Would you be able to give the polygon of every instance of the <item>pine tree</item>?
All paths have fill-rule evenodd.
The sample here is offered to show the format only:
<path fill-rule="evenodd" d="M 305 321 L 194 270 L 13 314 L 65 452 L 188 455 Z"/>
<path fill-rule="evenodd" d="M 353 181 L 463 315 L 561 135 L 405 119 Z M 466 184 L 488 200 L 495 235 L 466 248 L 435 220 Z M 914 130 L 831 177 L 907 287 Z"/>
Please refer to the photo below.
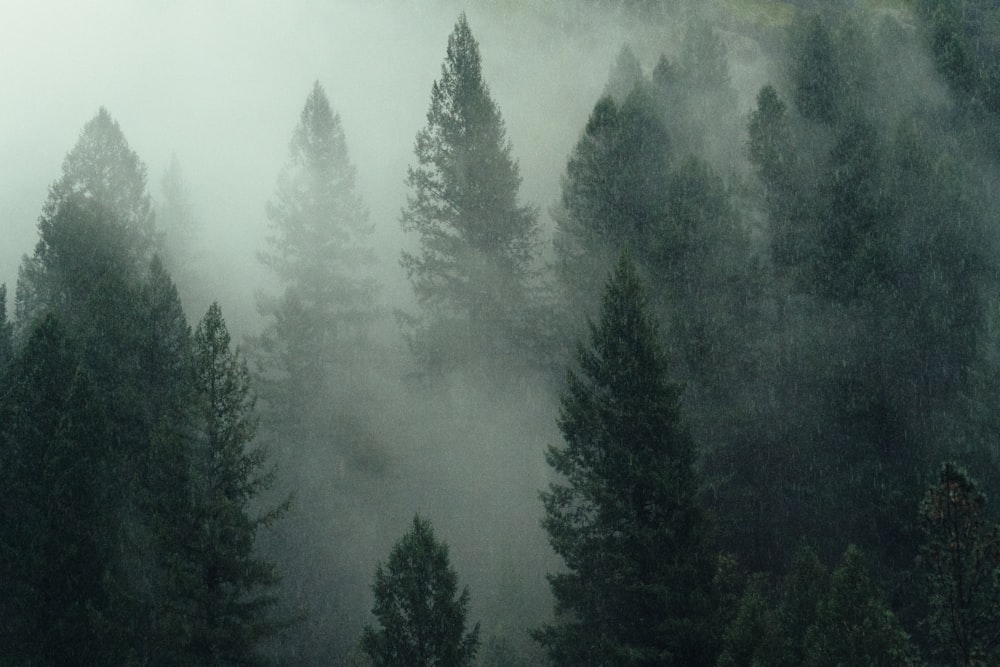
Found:
<path fill-rule="evenodd" d="M 715 667 L 776 667 L 787 664 L 780 634 L 780 626 L 775 612 L 769 603 L 765 578 L 761 575 L 756 575 L 750 579 L 740 600 L 735 617 L 723 635 L 722 649 Z"/>
<path fill-rule="evenodd" d="M 952 463 L 944 463 L 941 468 L 938 482 L 929 488 L 920 506 L 920 523 L 925 541 L 921 549 L 919 563 L 926 578 L 925 588 L 929 604 L 928 624 L 932 644 L 940 655 L 949 657 L 956 665 L 978 665 L 995 664 L 1000 658 L 1000 644 L 996 631 L 1000 618 L 1000 528 L 985 517 L 986 497 L 964 470 Z"/>
<path fill-rule="evenodd" d="M 421 248 L 416 252 L 403 252 L 401 262 L 413 286 L 422 314 L 402 316 L 403 323 L 413 328 L 411 342 L 415 351 L 432 365 L 450 365 L 485 345 L 485 350 L 502 353 L 516 352 L 530 339 L 529 330 L 533 272 L 538 230 L 536 210 L 517 202 L 521 179 L 500 111 L 482 77 L 480 51 L 463 13 L 449 38 L 440 79 L 433 84 L 426 127 L 417 134 L 415 151 L 418 165 L 409 169 L 407 183 L 411 190 L 401 221 L 404 229 L 418 233 Z"/>
<path fill-rule="evenodd" d="M 375 598 L 373 611 L 381 627 L 366 626 L 360 645 L 377 667 L 461 667 L 471 665 L 479 644 L 479 623 L 469 632 L 465 631 L 469 594 L 467 587 L 458 593 L 458 577 L 449 562 L 447 546 L 436 540 L 430 523 L 415 516 L 412 527 L 393 548 L 384 567 L 381 563 L 377 566 L 372 588 Z"/>
<path fill-rule="evenodd" d="M 651 98 L 641 89 L 634 89 L 621 106 L 608 96 L 598 101 L 567 164 L 560 205 L 553 213 L 556 222 L 555 245 L 557 274 L 569 308 L 589 310 L 595 305 L 602 286 L 601 279 L 613 266 L 620 252 L 626 247 L 635 248 L 641 260 L 655 253 L 653 240 L 661 236 L 670 211 L 667 193 L 669 154 L 669 141 Z"/>
<path fill-rule="evenodd" d="M 146 168 L 126 140 L 118 124 L 103 107 L 84 127 L 77 143 L 67 155 L 62 166 L 62 177 L 51 186 L 38 223 L 41 238 L 32 258 L 24 258 L 19 276 L 16 298 L 16 316 L 19 327 L 27 327 L 35 315 L 54 305 L 49 301 L 54 295 L 45 292 L 45 275 L 53 267 L 45 265 L 45 255 L 51 250 L 49 236 L 60 233 L 57 228 L 63 224 L 68 206 L 74 209 L 103 210 L 102 217 L 113 222 L 117 233 L 127 242 L 129 254 L 140 267 L 147 266 L 159 244 L 150 199 L 146 191 Z"/>
<path fill-rule="evenodd" d="M 779 270 L 799 269 L 814 250 L 809 246 L 816 241 L 810 235 L 805 198 L 807 191 L 802 181 L 798 155 L 794 149 L 792 132 L 785 104 L 772 85 L 766 85 L 758 93 L 756 107 L 749 116 L 747 146 L 749 158 L 765 188 L 765 200 L 770 218 L 770 240 L 771 258 Z"/>
<path fill-rule="evenodd" d="M 259 255 L 262 263 L 273 271 L 284 291 L 277 299 L 262 298 L 257 309 L 273 321 L 263 337 L 295 359 L 282 359 L 282 354 L 275 352 L 269 362 L 275 371 L 289 375 L 307 391 L 318 389 L 299 375 L 296 363 L 326 371 L 347 359 L 349 348 L 364 342 L 375 312 L 373 302 L 377 287 L 372 277 L 364 274 L 374 260 L 373 250 L 367 245 L 372 229 L 360 198 L 355 191 L 355 168 L 349 161 L 347 147 L 339 116 L 333 112 L 323 89 L 317 81 L 306 101 L 290 143 L 288 161 L 280 174 L 274 199 L 266 206 L 271 232 L 267 239 L 267 250 Z"/>
<path fill-rule="evenodd" d="M 151 458 L 156 464 L 150 479 L 148 500 L 159 570 L 157 597 L 160 641 L 166 653 L 157 658 L 167 664 L 215 665 L 262 664 L 261 643 L 281 627 L 270 615 L 276 601 L 273 590 L 279 579 L 275 565 L 254 554 L 256 534 L 283 514 L 287 503 L 259 513 L 255 511 L 261 495 L 273 484 L 274 474 L 266 469 L 266 452 L 252 446 L 257 424 L 249 372 L 239 350 L 233 350 L 219 306 L 213 302 L 193 336 L 193 403 L 187 424 L 163 424 L 154 432 Z"/>
<path fill-rule="evenodd" d="M 815 623 L 805 635 L 805 664 L 809 667 L 835 667 L 841 665 L 864 665 L 894 667 L 920 664 L 908 636 L 868 575 L 861 552 L 852 545 L 847 550 L 839 567 L 833 572 L 827 594 L 818 604 Z"/>
<path fill-rule="evenodd" d="M 0 485 L 5 493 L 0 512 L 0 638 L 8 664 L 69 665 L 122 664 L 125 655 L 117 633 L 121 601 L 111 583 L 118 574 L 115 565 L 117 518 L 111 496 L 116 473 L 109 445 L 110 433 L 93 387 L 68 336 L 55 317 L 48 315 L 37 322 L 0 384 Z"/>
<path fill-rule="evenodd" d="M 847 92 L 839 59 L 829 27 L 819 16 L 815 15 L 794 25 L 790 58 L 792 65 L 791 77 L 794 88 L 794 101 L 799 112 L 806 119 L 831 126 L 839 117 L 843 101 Z"/>
<path fill-rule="evenodd" d="M 563 397 L 559 423 L 566 447 L 549 447 L 546 460 L 568 483 L 554 484 L 541 496 L 546 510 L 543 523 L 555 551 L 565 562 L 568 572 L 549 575 L 558 620 L 534 633 L 556 665 L 677 665 L 710 664 L 714 658 L 716 593 L 712 584 L 715 567 L 707 517 L 697 502 L 696 448 L 679 415 L 681 388 L 667 380 L 667 359 L 658 344 L 656 323 L 650 315 L 631 260 L 623 254 L 604 292 L 599 322 L 591 325 L 590 345 L 578 350 L 579 372 L 570 372 L 568 393 Z"/>
<path fill-rule="evenodd" d="M 13 322 L 9 321 L 7 313 L 7 291 L 6 284 L 0 284 L 0 377 L 13 356 Z"/>

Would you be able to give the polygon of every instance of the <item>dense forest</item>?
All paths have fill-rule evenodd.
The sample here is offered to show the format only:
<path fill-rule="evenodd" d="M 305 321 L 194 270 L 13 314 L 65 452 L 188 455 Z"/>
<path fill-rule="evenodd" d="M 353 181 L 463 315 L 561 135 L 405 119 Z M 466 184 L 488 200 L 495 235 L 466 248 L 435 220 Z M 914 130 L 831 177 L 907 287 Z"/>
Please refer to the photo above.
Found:
<path fill-rule="evenodd" d="M 1 265 L 0 380 L 0 665 L 656 665 L 1000 665 L 1000 509 L 986 499 L 1000 490 L 1000 13 L 988 0 L 781 1 L 777 0 L 636 0 L 439 2 L 345 10 L 342 18 L 421 15 L 414 31 L 433 23 L 435 40 L 400 58 L 400 71 L 434 62 L 419 80 L 421 107 L 370 96 L 372 118 L 409 118 L 402 164 L 374 157 L 397 132 L 390 121 L 376 143 L 362 143 L 337 109 L 355 69 L 372 78 L 393 62 L 330 62 L 283 108 L 281 156 L 264 167 L 271 180 L 241 178 L 238 204 L 191 158 L 172 156 L 154 178 L 111 107 L 95 105 L 34 209 L 36 237 L 15 266 Z M 194 133 L 207 161 L 228 159 L 235 175 L 259 153 L 217 150 L 206 133 Z M 584 50 L 612 39 L 615 51 L 594 70 L 592 62 Z"/>

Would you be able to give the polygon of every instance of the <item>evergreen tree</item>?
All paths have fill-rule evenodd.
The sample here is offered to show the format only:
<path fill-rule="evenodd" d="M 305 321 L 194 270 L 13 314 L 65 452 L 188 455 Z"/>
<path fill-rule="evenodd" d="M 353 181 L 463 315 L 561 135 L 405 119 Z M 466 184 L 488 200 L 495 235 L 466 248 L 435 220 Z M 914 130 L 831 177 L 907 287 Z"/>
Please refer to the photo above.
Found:
<path fill-rule="evenodd" d="M 109 446 L 110 433 L 92 385 L 63 327 L 51 314 L 38 321 L 0 383 L 0 483 L 5 495 L 0 511 L 0 639 L 4 645 L 4 664 L 59 665 L 123 664 L 125 655 L 118 632 L 120 600 L 112 583 L 116 576 L 114 547 L 117 543 L 115 505 L 111 500 L 115 470 Z"/>
<path fill-rule="evenodd" d="M 815 551 L 808 546 L 800 545 L 796 551 L 790 568 L 783 581 L 779 612 L 780 633 L 784 639 L 787 650 L 786 654 L 788 667 L 804 664 L 806 637 L 809 629 L 816 624 L 818 604 L 826 597 L 830 584 L 830 573 L 819 559 Z"/>
<path fill-rule="evenodd" d="M 262 664 L 262 641 L 277 632 L 280 626 L 270 615 L 276 600 L 273 590 L 279 579 L 275 565 L 254 554 L 257 532 L 277 519 L 288 505 L 283 504 L 261 513 L 255 511 L 261 496 L 273 483 L 274 473 L 265 470 L 266 452 L 252 446 L 257 424 L 249 372 L 239 350 L 233 350 L 219 306 L 213 303 L 196 329 L 193 339 L 193 402 L 188 426 L 164 424 L 154 433 L 152 457 L 156 464 L 149 485 L 150 512 L 160 571 L 157 612 L 164 654 L 157 657 L 163 664 L 226 665 Z"/>
<path fill-rule="evenodd" d="M 951 462 L 941 466 L 938 482 L 929 488 L 920 506 L 920 523 L 925 541 L 921 549 L 920 566 L 926 578 L 925 587 L 929 604 L 928 628 L 931 642 L 937 653 L 958 665 L 994 665 L 1000 658 L 1000 640 L 995 632 L 1000 619 L 1000 529 L 985 517 L 986 497 L 964 470 Z"/>
<path fill-rule="evenodd" d="M 852 545 L 847 550 L 839 567 L 833 572 L 827 593 L 817 607 L 815 624 L 808 631 L 805 640 L 805 665 L 812 667 L 835 667 L 839 665 L 864 665 L 892 667 L 920 664 L 906 634 L 893 613 L 886 605 L 867 572 L 861 552 Z"/>
<path fill-rule="evenodd" d="M 34 316 L 53 304 L 46 300 L 52 294 L 45 294 L 44 275 L 51 267 L 44 266 L 47 238 L 53 227 L 58 227 L 66 206 L 77 209 L 103 210 L 123 239 L 127 239 L 129 252 L 140 266 L 145 267 L 158 246 L 150 198 L 146 192 L 146 168 L 128 144 L 118 124 L 103 107 L 84 127 L 77 143 L 67 155 L 62 166 L 62 177 L 51 186 L 39 220 L 40 240 L 33 257 L 23 259 L 16 295 L 16 314 L 19 327 L 28 327 Z"/>
<path fill-rule="evenodd" d="M 707 518 L 697 502 L 696 448 L 680 417 L 680 387 L 668 381 L 666 359 L 658 344 L 656 323 L 650 315 L 632 261 L 623 254 L 604 292 L 599 322 L 591 325 L 590 346 L 578 348 L 579 372 L 569 373 L 569 391 L 563 398 L 559 423 L 566 447 L 549 447 L 546 460 L 568 483 L 552 485 L 542 496 L 546 514 L 543 523 L 554 549 L 564 560 L 568 571 L 549 576 L 558 620 L 534 632 L 556 665 L 677 665 L 710 664 L 714 658 L 716 595 L 712 584 L 715 565 Z"/>
<path fill-rule="evenodd" d="M 740 600 L 735 617 L 724 632 L 722 647 L 715 667 L 776 667 L 790 663 L 786 662 L 780 635 L 780 627 L 775 612 L 770 606 L 767 594 L 766 580 L 761 574 L 751 578 Z"/>
<path fill-rule="evenodd" d="M 634 89 L 621 106 L 608 96 L 598 101 L 567 164 L 560 205 L 553 213 L 556 223 L 554 243 L 556 255 L 556 273 L 570 308 L 592 310 L 601 291 L 601 277 L 611 270 L 618 255 L 626 247 L 635 248 L 642 259 L 655 254 L 654 239 L 661 238 L 669 213 L 667 189 L 668 178 L 669 141 L 651 98 L 641 89 Z"/>
<path fill-rule="evenodd" d="M 419 234 L 419 251 L 403 253 L 401 262 L 413 286 L 422 314 L 402 316 L 403 323 L 412 328 L 411 345 L 430 365 L 454 364 L 480 348 L 497 353 L 518 352 L 530 339 L 533 267 L 536 252 L 538 227 L 536 210 L 517 202 L 521 178 L 500 112 L 482 76 L 480 53 L 465 16 L 461 14 L 449 39 L 440 79 L 433 84 L 426 127 L 417 134 L 415 151 L 418 165 L 409 169 L 407 183 L 411 191 L 401 219 L 404 229 Z"/>
<path fill-rule="evenodd" d="M 333 112 L 323 89 L 317 81 L 308 97 L 289 145 L 289 159 L 280 174 L 274 199 L 266 206 L 270 227 L 266 250 L 259 258 L 275 274 L 283 291 L 278 297 L 260 297 L 258 309 L 269 321 L 258 347 L 266 380 L 275 384 L 268 398 L 279 401 L 283 409 L 290 409 L 305 396 L 326 397 L 326 383 L 332 371 L 349 372 L 346 366 L 359 346 L 364 344 L 375 313 L 374 300 L 377 288 L 373 278 L 364 274 L 374 260 L 373 251 L 367 244 L 372 228 L 360 198 L 355 191 L 355 170 L 348 158 L 347 147 L 339 116 Z"/>
<path fill-rule="evenodd" d="M 815 242 L 808 222 L 806 197 L 809 191 L 803 182 L 798 155 L 794 146 L 790 123 L 785 105 L 772 85 L 766 85 L 758 93 L 756 107 L 749 116 L 747 146 L 749 158 L 765 188 L 764 196 L 770 219 L 770 247 L 772 261 L 779 270 L 799 269 L 814 250 L 809 246 Z"/>
<path fill-rule="evenodd" d="M 384 567 L 381 563 L 377 566 L 372 588 L 375 598 L 373 611 L 381 628 L 365 627 L 361 645 L 376 667 L 461 667 L 471 665 L 479 644 L 479 623 L 468 633 L 465 629 L 469 595 L 467 587 L 457 594 L 458 578 L 449 562 L 447 546 L 436 540 L 430 523 L 415 516 L 412 527 L 393 548 Z"/>
<path fill-rule="evenodd" d="M 830 126 L 838 119 L 846 90 L 843 74 L 830 29 L 820 16 L 814 15 L 793 25 L 791 52 L 789 59 L 792 68 L 791 77 L 794 88 L 794 100 L 799 113 L 806 119 Z"/>
<path fill-rule="evenodd" d="M 13 322 L 9 321 L 7 313 L 7 291 L 6 284 L 0 284 L 0 377 L 13 356 Z"/>
<path fill-rule="evenodd" d="M 614 100 L 616 104 L 621 105 L 637 86 L 643 86 L 646 80 L 642 70 L 641 64 L 630 47 L 626 45 L 621 49 L 611 70 L 601 97 L 609 97 Z"/>

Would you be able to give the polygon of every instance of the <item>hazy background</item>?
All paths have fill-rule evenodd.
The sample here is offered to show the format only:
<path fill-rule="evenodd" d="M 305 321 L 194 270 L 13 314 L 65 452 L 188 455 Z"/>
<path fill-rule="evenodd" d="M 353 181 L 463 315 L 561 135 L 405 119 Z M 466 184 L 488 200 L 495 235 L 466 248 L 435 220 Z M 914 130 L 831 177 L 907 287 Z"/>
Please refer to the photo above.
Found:
<path fill-rule="evenodd" d="M 13 289 L 20 256 L 33 248 L 40 205 L 83 125 L 102 105 L 108 108 L 149 170 L 148 190 L 155 199 L 172 153 L 179 159 L 206 240 L 229 292 L 218 295 L 231 314 L 252 292 L 242 282 L 258 269 L 254 253 L 262 247 L 265 227 L 264 202 L 270 197 L 301 107 L 313 82 L 319 79 L 342 122 L 352 159 L 358 169 L 358 188 L 371 212 L 390 301 L 401 286 L 399 210 L 405 203 L 404 180 L 417 130 L 424 125 L 431 84 L 439 75 L 447 38 L 460 11 L 466 10 L 483 55 L 484 74 L 504 115 L 524 179 L 522 197 L 545 211 L 554 199 L 567 156 L 604 85 L 613 59 L 627 38 L 624 25 L 603 16 L 580 22 L 580 14 L 539 2 L 474 3 L 404 0 L 305 2 L 89 1 L 76 3 L 45 0 L 0 9 L 0 78 L 6 103 L 0 107 L 0 215 L 5 233 L 0 250 L 0 279 Z"/>
<path fill-rule="evenodd" d="M 539 208 L 545 244 L 551 237 L 550 207 L 557 199 L 567 159 L 623 45 L 629 42 L 648 73 L 662 52 L 672 56 L 680 46 L 684 15 L 653 25 L 572 3 L 513 1 L 461 3 L 444 0 L 345 0 L 306 2 L 45 0 L 0 8 L 0 220 L 0 282 L 7 282 L 11 304 L 20 257 L 34 248 L 41 205 L 85 122 L 105 105 L 148 168 L 148 191 L 156 201 L 172 154 L 178 158 L 199 225 L 198 289 L 181 294 L 193 322 L 213 299 L 219 301 L 236 340 L 259 330 L 253 294 L 269 280 L 256 258 L 266 235 L 265 201 L 270 200 L 306 95 L 318 79 L 342 122 L 360 193 L 370 213 L 386 307 L 404 307 L 412 297 L 397 258 L 407 242 L 397 221 L 407 193 L 404 181 L 417 131 L 424 126 L 432 82 L 439 76 L 447 41 L 460 11 L 465 11 L 482 52 L 484 76 L 503 115 L 523 179 L 521 199 Z M 330 632 L 311 641 L 332 643 L 331 654 L 341 656 L 367 618 L 371 572 L 418 511 L 433 521 L 439 538 L 449 543 L 461 581 L 471 586 L 473 620 L 482 619 L 487 639 L 493 632 L 514 635 L 544 619 L 552 608 L 543 574 L 557 566 L 539 526 L 541 507 L 536 494 L 548 481 L 543 448 L 556 441 L 557 398 L 545 387 L 524 386 L 517 396 L 499 396 L 457 379 L 443 395 L 415 396 L 398 381 L 407 369 L 390 366 L 405 357 L 395 328 L 383 332 L 398 348 L 369 390 L 368 412 L 352 416 L 364 423 L 361 445 L 375 452 L 370 471 L 345 472 L 343 458 L 311 462 L 306 499 L 327 499 L 325 506 L 298 508 L 318 534 L 310 542 L 326 546 L 296 563 L 318 571 L 293 573 L 291 581 L 311 595 L 312 633 Z M 730 49 L 732 80 L 742 113 L 748 111 L 759 86 L 767 80 L 765 58 L 754 40 L 724 32 Z"/>

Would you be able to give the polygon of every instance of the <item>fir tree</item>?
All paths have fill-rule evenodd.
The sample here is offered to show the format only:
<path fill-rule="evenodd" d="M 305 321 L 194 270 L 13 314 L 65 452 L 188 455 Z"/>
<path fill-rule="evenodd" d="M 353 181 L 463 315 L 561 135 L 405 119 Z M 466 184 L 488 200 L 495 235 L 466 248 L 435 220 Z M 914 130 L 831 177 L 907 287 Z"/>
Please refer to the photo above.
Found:
<path fill-rule="evenodd" d="M 13 322 L 9 321 L 7 313 L 7 291 L 6 284 L 0 284 L 0 377 L 13 355 Z"/>
<path fill-rule="evenodd" d="M 847 550 L 839 567 L 833 572 L 827 594 L 818 604 L 815 623 L 808 631 L 805 638 L 805 664 L 809 667 L 835 667 L 841 665 L 864 665 L 892 667 L 920 665 L 914 649 L 896 617 L 886 604 L 868 574 L 861 552 L 852 545 Z"/>
<path fill-rule="evenodd" d="M 373 611 L 381 628 L 365 627 L 361 645 L 376 667 L 463 667 L 471 665 L 479 644 L 479 623 L 468 633 L 465 628 L 469 594 L 467 587 L 458 593 L 458 577 L 449 562 L 447 546 L 436 540 L 430 523 L 415 516 L 412 527 L 393 548 L 384 567 L 381 563 L 377 566 L 372 588 L 375 598 Z"/>
<path fill-rule="evenodd" d="M 995 664 L 1000 657 L 1000 644 L 996 631 L 1000 618 L 1000 529 L 985 517 L 986 497 L 964 470 L 951 462 L 941 466 L 938 482 L 929 488 L 920 506 L 920 523 L 924 538 L 919 563 L 926 582 L 925 587 L 929 604 L 929 638 L 937 653 L 951 659 L 956 665 L 978 665 Z"/>
<path fill-rule="evenodd" d="M 791 62 L 792 66 L 791 77 L 794 88 L 794 101 L 799 112 L 806 119 L 831 126 L 838 119 L 846 92 L 844 78 L 830 29 L 819 16 L 815 15 L 793 26 Z"/>
<path fill-rule="evenodd" d="M 285 511 L 286 503 L 260 513 L 255 510 L 262 494 L 273 484 L 274 473 L 266 470 L 266 451 L 252 446 L 257 424 L 248 369 L 239 351 L 230 348 L 230 338 L 218 305 L 212 303 L 193 336 L 193 402 L 189 415 L 189 426 L 164 424 L 154 434 L 153 460 L 157 463 L 150 481 L 150 511 L 160 570 L 157 613 L 161 618 L 161 640 L 168 653 L 159 658 L 169 664 L 214 665 L 261 664 L 262 641 L 281 627 L 270 615 L 276 599 L 273 591 L 279 580 L 274 564 L 257 557 L 254 552 L 257 532 L 277 519 Z"/>
<path fill-rule="evenodd" d="M 145 267 L 158 247 L 159 241 L 155 228 L 150 198 L 146 192 L 146 167 L 131 149 L 118 124 L 103 107 L 84 127 L 77 143 L 67 155 L 62 166 L 62 177 L 51 186 L 39 220 L 40 240 L 33 257 L 24 258 L 19 276 L 16 299 L 16 314 L 19 327 L 28 327 L 34 316 L 53 304 L 46 299 L 53 296 L 45 293 L 44 274 L 51 269 L 43 264 L 48 243 L 47 239 L 56 227 L 60 227 L 66 205 L 76 209 L 103 210 L 106 218 L 113 221 L 119 235 L 127 240 L 129 252 L 140 266 Z"/>
<path fill-rule="evenodd" d="M 486 350 L 502 353 L 517 351 L 530 339 L 529 329 L 533 271 L 538 231 L 536 210 L 517 203 L 521 178 L 499 109 L 482 77 L 479 47 L 463 13 L 449 38 L 440 78 L 433 84 L 426 127 L 417 134 L 415 151 L 418 165 L 409 169 L 407 181 L 411 192 L 401 220 L 404 229 L 419 234 L 419 251 L 403 253 L 401 262 L 413 286 L 422 313 L 402 316 L 403 322 L 412 329 L 411 343 L 417 353 L 431 365 L 453 365 L 484 345 Z"/>
<path fill-rule="evenodd" d="M 623 255 L 604 293 L 599 321 L 591 326 L 590 346 L 578 348 L 579 372 L 570 372 L 568 393 L 563 397 L 559 423 L 566 447 L 549 447 L 546 460 L 567 482 L 553 485 L 541 496 L 546 510 L 543 522 L 554 550 L 564 559 L 568 572 L 549 575 L 558 620 L 534 633 L 556 665 L 678 665 L 709 664 L 714 659 L 716 594 L 712 583 L 715 566 L 707 518 L 697 502 L 696 448 L 680 417 L 681 388 L 667 380 L 667 362 L 657 340 L 657 325 L 650 315 L 631 259 Z"/>
<path fill-rule="evenodd" d="M 653 240 L 659 237 L 668 218 L 669 140 L 650 97 L 641 89 L 634 89 L 621 106 L 610 97 L 603 97 L 595 106 L 567 164 L 560 205 L 553 213 L 556 223 L 554 243 L 556 254 L 556 273 L 570 308 L 590 310 L 595 305 L 601 289 L 601 278 L 612 268 L 619 253 L 626 247 L 636 248 L 641 260 L 655 254 Z"/>
<path fill-rule="evenodd" d="M 4 662 L 11 664 L 63 665 L 121 664 L 126 656 L 117 627 L 121 601 L 112 582 L 120 573 L 116 570 L 114 548 L 118 541 L 112 478 L 117 474 L 109 445 L 110 433 L 92 385 L 68 336 L 55 317 L 48 315 L 37 322 L 0 384 L 0 484 L 5 494 L 0 513 L 0 638 L 4 646 Z"/>
<path fill-rule="evenodd" d="M 264 337 L 308 365 L 327 370 L 346 359 L 347 349 L 364 341 L 375 312 L 373 301 L 377 287 L 372 277 L 364 274 L 374 260 L 372 249 L 367 244 L 372 231 L 367 212 L 355 190 L 355 169 L 349 160 L 346 142 L 339 116 L 333 112 L 323 89 L 317 81 L 308 97 L 289 145 L 289 158 L 279 177 L 274 199 L 266 206 L 270 227 L 266 251 L 260 254 L 260 261 L 273 271 L 284 291 L 277 299 L 261 298 L 258 309 L 273 321 Z M 304 382 L 276 353 L 270 361 L 277 371 L 293 376 L 292 381 Z M 302 389 L 316 390 L 306 382 Z"/>

